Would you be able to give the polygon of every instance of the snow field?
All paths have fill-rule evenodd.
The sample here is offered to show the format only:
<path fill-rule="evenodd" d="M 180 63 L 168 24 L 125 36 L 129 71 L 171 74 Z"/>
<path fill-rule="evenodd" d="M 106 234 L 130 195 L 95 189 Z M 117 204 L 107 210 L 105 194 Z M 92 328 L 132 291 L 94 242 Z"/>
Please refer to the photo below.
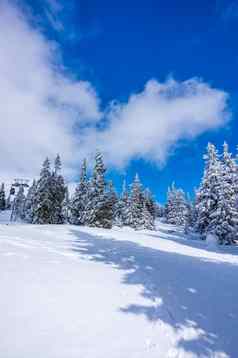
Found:
<path fill-rule="evenodd" d="M 210 249 L 206 243 L 185 239 L 180 231 L 164 224 L 159 224 L 158 231 L 137 232 L 126 228 L 109 230 L 63 225 L 0 225 L 0 280 L 1 284 L 0 305 L 0 356 L 7 358 L 79 358 L 109 358 L 208 357 L 236 357 L 238 353 L 237 343 L 238 331 L 238 292 L 237 288 L 238 260 L 236 248 L 220 247 Z"/>

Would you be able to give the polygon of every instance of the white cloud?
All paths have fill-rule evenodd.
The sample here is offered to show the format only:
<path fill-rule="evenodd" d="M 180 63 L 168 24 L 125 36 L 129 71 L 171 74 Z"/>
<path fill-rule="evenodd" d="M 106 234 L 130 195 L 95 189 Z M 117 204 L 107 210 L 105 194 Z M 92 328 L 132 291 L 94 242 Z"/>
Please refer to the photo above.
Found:
<path fill-rule="evenodd" d="M 57 152 L 61 153 L 69 176 L 75 173 L 79 160 L 84 156 L 91 156 L 97 147 L 103 150 L 108 163 L 121 168 L 134 158 L 141 158 L 158 162 L 164 162 L 170 150 L 179 140 L 194 138 L 205 131 L 219 127 L 224 124 L 229 117 L 226 108 L 228 96 L 225 92 L 212 88 L 207 84 L 197 79 L 181 82 L 171 80 L 161 83 L 155 80 L 149 81 L 141 93 L 131 95 L 127 103 L 115 103 L 108 106 L 103 116 L 99 108 L 100 100 L 90 83 L 75 80 L 65 72 L 60 57 L 60 50 L 55 43 L 49 42 L 38 29 L 29 24 L 24 14 L 9 1 L 2 1 L 0 7 L 0 21 L 1 25 L 0 40 L 0 149 L 1 179 L 16 177 L 32 177 L 38 173 L 41 162 L 47 155 L 52 158 Z M 103 119 L 103 129 L 99 125 Z M 53 5 L 58 2 L 49 0 Z"/>
<path fill-rule="evenodd" d="M 60 52 L 55 44 L 47 41 L 39 31 L 31 27 L 21 12 L 7 1 L 2 1 L 0 7 L 0 21 L 1 25 L 0 40 L 0 96 L 1 100 L 0 113 L 0 149 L 1 177 L 6 177 L 18 175 L 30 177 L 38 172 L 40 163 L 46 155 L 53 156 L 58 152 L 62 153 L 63 158 L 67 165 L 68 170 L 71 170 L 74 163 L 75 156 L 78 150 L 77 138 L 74 134 L 78 126 L 87 123 L 94 123 L 100 119 L 100 113 L 98 107 L 99 102 L 95 92 L 89 83 L 72 80 L 69 76 L 63 73 L 64 70 L 60 62 Z"/>
<path fill-rule="evenodd" d="M 164 83 L 160 83 L 155 80 L 150 80 L 146 85 L 144 90 L 140 93 L 131 95 L 127 103 L 121 104 L 114 104 L 108 114 L 109 120 L 109 124 L 107 128 L 99 133 L 91 130 L 85 140 L 85 146 L 89 148 L 89 143 L 95 142 L 97 147 L 102 148 L 108 161 L 113 165 L 122 166 L 126 165 L 132 158 L 140 158 L 162 163 L 166 160 L 168 154 L 172 147 L 181 140 L 186 139 L 191 139 L 208 130 L 217 128 L 224 124 L 230 117 L 227 107 L 227 102 L 228 96 L 225 92 L 212 88 L 207 84 L 198 79 L 194 78 L 184 82 L 180 82 L 170 79 Z"/>

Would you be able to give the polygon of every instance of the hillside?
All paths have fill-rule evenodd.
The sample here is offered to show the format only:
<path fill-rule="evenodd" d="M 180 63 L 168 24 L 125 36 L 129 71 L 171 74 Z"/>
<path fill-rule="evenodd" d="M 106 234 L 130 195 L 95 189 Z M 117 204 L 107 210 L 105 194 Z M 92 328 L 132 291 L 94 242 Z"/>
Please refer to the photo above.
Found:
<path fill-rule="evenodd" d="M 160 223 L 156 231 L 138 232 L 126 228 L 109 230 L 63 225 L 0 225 L 0 280 L 1 284 L 0 303 L 0 352 L 4 358 L 106 358 L 223 357 L 237 357 L 238 307 L 237 279 L 238 275 L 238 249 L 228 247 L 210 247 L 204 242 L 185 238 L 181 231 Z"/>

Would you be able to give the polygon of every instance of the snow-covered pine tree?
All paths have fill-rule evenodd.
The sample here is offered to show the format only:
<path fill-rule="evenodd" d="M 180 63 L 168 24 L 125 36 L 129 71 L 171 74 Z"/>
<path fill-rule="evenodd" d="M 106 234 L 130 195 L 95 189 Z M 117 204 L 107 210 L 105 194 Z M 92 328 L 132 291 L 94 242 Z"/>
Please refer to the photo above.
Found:
<path fill-rule="evenodd" d="M 35 204 L 33 210 L 33 218 L 32 222 L 36 224 L 49 224 L 53 223 L 52 221 L 53 211 L 52 213 L 51 190 L 51 179 L 50 162 L 48 158 L 47 157 L 43 163 L 43 164 L 39 180 L 37 181 L 37 185 L 35 197 Z"/>
<path fill-rule="evenodd" d="M 35 201 L 37 186 L 37 184 L 35 180 L 33 180 L 33 182 L 29 189 L 28 190 L 25 202 L 24 209 L 24 218 L 26 222 L 31 223 L 33 222 L 33 216 L 35 205 Z"/>
<path fill-rule="evenodd" d="M 54 162 L 54 172 L 56 175 L 60 175 L 60 170 L 61 172 L 62 166 L 61 159 L 59 154 L 57 154 L 57 155 Z"/>
<path fill-rule="evenodd" d="M 86 222 L 89 226 L 96 227 L 111 228 L 113 220 L 113 211 L 109 197 L 106 191 L 106 187 L 105 176 L 106 169 L 104 165 L 103 158 L 102 154 L 98 150 L 95 157 L 95 164 L 92 179 L 90 180 L 89 193 L 89 198 L 86 209 Z"/>
<path fill-rule="evenodd" d="M 87 177 L 87 164 L 86 159 L 84 159 L 81 168 L 80 179 L 79 183 L 76 188 L 73 196 L 71 201 L 70 210 L 71 212 L 70 217 L 70 221 L 72 224 L 81 225 L 85 224 L 87 220 L 86 217 L 86 211 L 87 205 L 89 208 L 88 198 L 89 200 L 89 188 L 90 186 Z"/>
<path fill-rule="evenodd" d="M 129 224 L 130 226 L 129 217 L 129 209 L 130 205 L 129 194 L 127 187 L 126 181 L 124 179 L 123 183 L 121 197 L 120 199 L 121 203 L 121 215 L 122 225 L 128 226 Z"/>
<path fill-rule="evenodd" d="M 206 156 L 204 156 L 205 162 L 205 166 L 203 178 L 199 188 L 196 193 L 195 205 L 196 215 L 196 219 L 195 230 L 201 234 L 205 235 L 211 222 L 211 214 L 215 212 L 217 208 L 218 204 L 218 193 L 220 188 L 221 178 L 221 164 L 219 160 L 218 155 L 216 148 L 212 143 L 208 143 Z"/>
<path fill-rule="evenodd" d="M 176 192 L 176 197 L 177 215 L 177 225 L 182 226 L 186 224 L 188 212 L 188 205 L 186 197 L 184 191 L 181 189 L 177 189 Z"/>
<path fill-rule="evenodd" d="M 63 203 L 65 198 L 66 188 L 63 176 L 61 174 L 61 166 L 62 168 L 61 160 L 59 154 L 56 157 L 54 164 L 54 170 L 51 175 L 49 183 L 50 191 L 51 213 L 51 223 L 54 224 L 60 224 L 64 223 L 63 207 Z"/>
<path fill-rule="evenodd" d="M 165 207 L 165 218 L 167 223 L 171 224 L 175 224 L 175 214 L 173 209 L 174 207 L 174 202 L 175 194 L 173 189 L 173 185 L 172 183 L 172 187 L 168 187 L 167 194 L 167 199 Z"/>
<path fill-rule="evenodd" d="M 187 216 L 187 202 L 185 196 L 185 195 L 182 189 L 178 189 L 176 188 L 174 182 L 171 187 L 171 188 L 168 189 L 167 197 L 167 201 L 165 209 L 166 222 L 170 224 L 181 226 L 181 225 L 185 225 Z"/>
<path fill-rule="evenodd" d="M 142 229 L 144 225 L 143 218 L 143 210 L 144 202 L 142 185 L 139 178 L 138 174 L 136 174 L 133 182 L 131 186 L 131 190 L 129 200 L 129 205 L 128 216 L 127 218 L 129 226 L 130 226 L 135 229 Z"/>
<path fill-rule="evenodd" d="M 58 154 L 54 163 L 54 169 L 52 173 L 50 167 L 50 162 L 48 158 L 44 161 L 39 180 L 37 182 L 36 189 L 34 197 L 34 203 L 32 215 L 32 222 L 38 224 L 60 224 L 64 222 L 63 211 L 63 204 L 65 196 L 66 187 L 65 186 L 64 179 L 60 172 L 61 170 L 61 160 Z"/>
<path fill-rule="evenodd" d="M 165 216 L 165 207 L 161 205 L 161 204 L 157 202 L 156 204 L 155 202 L 155 213 L 156 217 L 160 218 L 164 218 Z"/>
<path fill-rule="evenodd" d="M 24 208 L 25 202 L 24 187 L 21 185 L 14 200 L 11 216 L 11 221 L 24 220 Z"/>
<path fill-rule="evenodd" d="M 154 230 L 154 218 L 153 213 L 155 216 L 154 207 L 152 212 L 152 209 L 151 203 L 152 197 L 147 190 L 147 197 L 145 197 L 145 192 L 139 178 L 137 173 L 131 186 L 131 191 L 129 199 L 129 204 L 127 216 L 126 221 L 128 225 L 137 230 L 141 229 L 145 229 Z"/>
<path fill-rule="evenodd" d="M 0 193 L 0 210 L 5 210 L 6 208 L 6 203 L 5 192 L 5 188 L 4 183 L 1 184 Z"/>
<path fill-rule="evenodd" d="M 94 221 L 95 217 L 95 209 L 93 205 L 94 201 L 94 184 L 93 179 L 91 176 L 88 180 L 88 186 L 87 199 L 85 207 L 84 221 L 84 225 L 86 225 L 90 226 L 90 223 Z"/>
<path fill-rule="evenodd" d="M 187 201 L 187 213 L 186 217 L 185 228 L 184 230 L 186 234 L 190 232 L 190 231 L 194 231 L 194 229 L 196 222 L 196 214 L 195 205 L 194 201 L 188 200 Z"/>
<path fill-rule="evenodd" d="M 146 201 L 143 201 L 142 216 L 142 228 L 145 229 L 150 230 L 154 230 L 155 228 L 155 221 L 154 223 L 155 218 L 154 217 L 149 210 L 147 205 Z"/>
<path fill-rule="evenodd" d="M 151 216 L 152 216 L 154 220 L 156 216 L 156 206 L 155 201 L 151 192 L 150 189 L 146 188 L 144 191 L 144 198 L 145 204 Z"/>
<path fill-rule="evenodd" d="M 64 223 L 69 223 L 70 221 L 70 204 L 69 191 L 67 185 L 65 188 L 65 196 L 62 206 L 63 207 L 62 210 L 64 221 Z"/>
<path fill-rule="evenodd" d="M 176 214 L 176 190 L 175 185 L 176 184 L 172 183 L 172 186 L 168 188 L 167 195 L 167 201 L 165 207 L 165 214 L 166 222 L 170 224 L 175 225 L 177 224 Z"/>
<path fill-rule="evenodd" d="M 238 213 L 236 205 L 236 164 L 232 156 L 229 152 L 228 145 L 224 143 L 223 155 L 220 167 L 220 174 L 219 178 L 220 182 L 217 191 L 217 205 L 212 211 L 210 215 L 211 220 L 208 227 L 208 231 L 216 235 L 217 239 L 220 244 L 230 244 L 234 243 L 237 236 Z"/>
<path fill-rule="evenodd" d="M 123 182 L 121 195 L 119 197 L 115 206 L 114 223 L 115 225 L 120 227 L 124 225 L 127 225 L 127 218 L 129 202 L 129 196 L 126 185 L 126 181 L 124 180 Z"/>
<path fill-rule="evenodd" d="M 117 209 L 119 200 L 118 199 L 114 186 L 112 181 L 111 179 L 108 183 L 108 188 L 107 195 L 109 203 L 112 209 L 112 216 L 113 224 L 116 224 Z"/>

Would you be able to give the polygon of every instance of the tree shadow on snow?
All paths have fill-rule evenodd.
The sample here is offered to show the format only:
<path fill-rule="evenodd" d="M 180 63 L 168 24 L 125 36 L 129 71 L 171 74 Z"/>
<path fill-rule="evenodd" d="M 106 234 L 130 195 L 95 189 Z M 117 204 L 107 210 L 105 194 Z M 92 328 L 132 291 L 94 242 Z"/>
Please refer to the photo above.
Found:
<path fill-rule="evenodd" d="M 236 245 L 215 245 L 215 244 L 211 246 L 205 241 L 207 240 L 202 240 L 198 235 L 193 236 L 193 234 L 186 234 L 182 231 L 180 232 L 176 232 L 176 230 L 173 230 L 160 228 L 158 232 L 155 232 L 151 233 L 147 232 L 146 235 L 154 238 L 158 238 L 166 240 L 168 239 L 175 242 L 191 247 L 201 249 L 212 252 L 226 254 L 238 255 L 238 246 Z"/>
<path fill-rule="evenodd" d="M 233 288 L 237 286 L 238 266 L 228 264 L 205 261 L 199 258 L 182 255 L 175 253 L 170 253 L 142 246 L 136 243 L 90 235 L 76 230 L 72 230 L 73 240 L 73 250 L 82 256 L 87 255 L 87 259 L 113 266 L 116 269 L 125 271 L 122 282 L 127 285 L 141 285 L 143 289 L 141 295 L 149 300 L 147 305 L 143 305 L 132 303 L 128 306 L 119 308 L 122 313 L 134 315 L 142 315 L 147 319 L 155 323 L 161 321 L 173 328 L 180 337 L 177 346 L 198 356 L 213 357 L 215 353 L 222 352 L 231 357 L 237 357 L 238 319 L 238 291 Z"/>

